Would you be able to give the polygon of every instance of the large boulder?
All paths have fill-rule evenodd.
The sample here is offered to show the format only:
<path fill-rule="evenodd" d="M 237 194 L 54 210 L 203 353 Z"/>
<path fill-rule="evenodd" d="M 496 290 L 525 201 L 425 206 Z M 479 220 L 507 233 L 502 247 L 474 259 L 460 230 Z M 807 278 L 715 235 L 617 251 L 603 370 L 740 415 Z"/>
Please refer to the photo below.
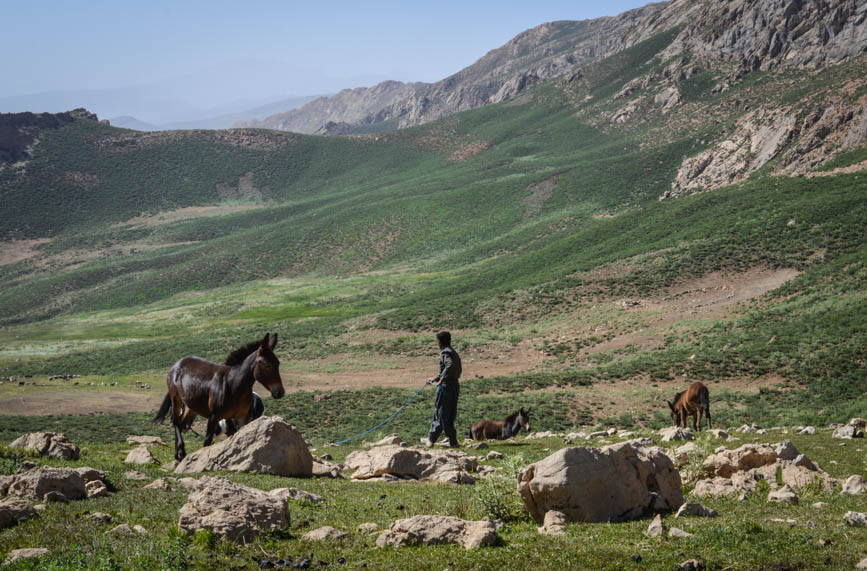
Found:
<path fill-rule="evenodd" d="M 397 547 L 419 545 L 459 544 L 468 549 L 494 544 L 498 540 L 496 523 L 487 520 L 475 521 L 467 521 L 456 517 L 428 515 L 421 515 L 410 518 L 398 520 L 391 524 L 388 530 L 383 531 L 375 542 L 378 547 L 392 546 Z"/>
<path fill-rule="evenodd" d="M 658 433 L 662 436 L 662 442 L 689 440 L 694 440 L 695 436 L 691 430 L 678 427 L 665 427 L 667 428 L 660 429 Z"/>
<path fill-rule="evenodd" d="M 207 471 L 220 471 L 253 472 L 293 477 L 308 477 L 313 475 L 313 458 L 301 434 L 292 426 L 279 417 L 262 417 L 242 427 L 235 435 L 221 442 L 201 449 L 191 454 L 176 466 L 175 473 L 197 473 Z"/>
<path fill-rule="evenodd" d="M 21 521 L 38 517 L 37 513 L 30 501 L 18 498 L 11 497 L 0 501 L 0 529 L 15 525 Z"/>
<path fill-rule="evenodd" d="M 36 432 L 26 434 L 13 441 L 9 446 L 12 448 L 20 448 L 37 452 L 39 454 L 54 458 L 68 460 L 78 460 L 80 453 L 79 447 L 69 440 L 64 434 L 51 432 Z"/>
<path fill-rule="evenodd" d="M 518 490 L 526 507 L 537 522 L 542 523 L 546 511 L 557 510 L 565 513 L 570 521 L 592 522 L 621 521 L 638 518 L 647 513 L 676 510 L 683 502 L 681 477 L 668 456 L 659 448 L 642 446 L 632 442 L 624 442 L 600 448 L 575 447 L 562 449 L 526 468 L 518 477 Z"/>
<path fill-rule="evenodd" d="M 351 475 L 351 479 L 364 480 L 388 476 L 405 479 L 428 480 L 455 483 L 473 483 L 474 479 L 466 473 L 477 470 L 478 462 L 476 457 L 459 451 L 427 449 L 416 447 L 407 448 L 395 445 L 375 447 L 369 450 L 352 452 L 346 459 L 346 466 L 356 471 Z"/>
<path fill-rule="evenodd" d="M 852 439 L 862 437 L 864 436 L 864 433 L 858 429 L 857 425 L 853 425 L 844 425 L 836 428 L 832 434 L 832 438 L 843 439 Z"/>
<path fill-rule="evenodd" d="M 178 528 L 185 532 L 195 532 L 206 528 L 219 536 L 226 537 L 234 541 L 246 542 L 261 534 L 284 529 L 289 526 L 289 514 L 286 499 L 257 489 L 244 486 L 221 477 L 213 477 L 203 482 L 189 495 L 187 503 L 180 509 Z"/>
<path fill-rule="evenodd" d="M 37 499 L 42 499 L 49 494 L 59 494 L 69 500 L 85 498 L 87 494 L 85 481 L 77 470 L 66 468 L 57 468 L 42 467 L 30 469 L 14 475 L 6 493 L 14 496 Z"/>
<path fill-rule="evenodd" d="M 123 463 L 139 465 L 159 464 L 159 462 L 155 456 L 151 452 L 147 446 L 143 445 L 139 445 L 131 450 L 127 455 Z"/>

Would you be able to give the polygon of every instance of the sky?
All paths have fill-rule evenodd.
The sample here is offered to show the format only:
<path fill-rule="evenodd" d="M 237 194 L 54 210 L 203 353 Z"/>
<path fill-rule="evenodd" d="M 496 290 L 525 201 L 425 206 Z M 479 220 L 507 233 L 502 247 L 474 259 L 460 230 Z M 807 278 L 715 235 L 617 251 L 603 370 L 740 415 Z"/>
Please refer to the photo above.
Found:
<path fill-rule="evenodd" d="M 280 96 L 332 93 L 342 88 L 372 85 L 386 79 L 433 82 L 455 73 L 521 32 L 548 21 L 586 19 L 615 14 L 647 4 L 647 0 L 611 0 L 604 2 L 584 0 L 442 0 L 426 2 L 387 0 L 348 1 L 248 0 L 231 2 L 223 0 L 0 0 L 6 56 L 0 59 L 0 112 L 14 97 L 45 92 L 131 88 L 159 93 L 165 98 L 216 108 L 241 100 L 259 102 Z"/>

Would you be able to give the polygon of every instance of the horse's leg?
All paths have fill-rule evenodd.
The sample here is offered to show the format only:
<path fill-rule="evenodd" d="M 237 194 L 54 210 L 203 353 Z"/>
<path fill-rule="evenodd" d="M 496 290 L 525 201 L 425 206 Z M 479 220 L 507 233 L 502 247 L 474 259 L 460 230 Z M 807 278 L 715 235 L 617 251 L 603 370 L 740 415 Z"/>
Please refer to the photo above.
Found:
<path fill-rule="evenodd" d="M 216 414 L 212 414 L 208 419 L 205 439 L 203 443 L 203 447 L 210 446 L 213 440 L 217 425 L 219 421 Z M 227 431 L 228 429 L 228 423 L 227 424 Z"/>
<path fill-rule="evenodd" d="M 227 437 L 234 435 L 239 429 L 247 424 L 250 420 L 250 416 L 249 411 L 248 413 L 240 417 L 232 419 L 227 419 L 226 426 L 226 433 Z"/>
<path fill-rule="evenodd" d="M 175 422 L 174 420 L 175 436 L 175 459 L 180 462 L 186 456 L 185 445 L 183 437 L 183 432 L 187 426 L 191 424 L 196 415 L 197 414 L 188 408 L 187 407 Z"/>

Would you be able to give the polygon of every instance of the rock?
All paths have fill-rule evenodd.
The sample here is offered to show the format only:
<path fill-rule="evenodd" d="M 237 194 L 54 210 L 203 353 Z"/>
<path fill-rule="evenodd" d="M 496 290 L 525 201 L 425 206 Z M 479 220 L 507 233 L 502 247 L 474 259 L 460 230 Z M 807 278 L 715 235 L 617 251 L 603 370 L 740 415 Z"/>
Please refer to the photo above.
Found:
<path fill-rule="evenodd" d="M 695 454 L 698 450 L 696 446 L 693 442 L 689 442 L 679 447 L 675 451 L 675 460 L 679 463 L 685 464 L 689 461 L 689 457 Z"/>
<path fill-rule="evenodd" d="M 85 488 L 88 499 L 103 497 L 107 497 L 109 495 L 109 491 L 107 487 L 104 482 L 98 480 L 94 480 L 85 484 Z"/>
<path fill-rule="evenodd" d="M 113 519 L 111 515 L 101 512 L 95 512 L 91 515 L 91 519 L 97 522 L 102 523 L 110 523 Z"/>
<path fill-rule="evenodd" d="M 129 525 L 124 523 L 117 526 L 105 532 L 104 535 L 114 535 L 118 536 L 131 537 L 135 535 L 136 533 Z"/>
<path fill-rule="evenodd" d="M 691 537 L 694 535 L 678 528 L 669 528 L 668 536 L 671 537 L 686 538 Z"/>
<path fill-rule="evenodd" d="M 831 438 L 842 439 L 852 439 L 856 438 L 863 437 L 864 433 L 861 431 L 859 431 L 857 427 L 853 425 L 844 425 L 834 430 Z"/>
<path fill-rule="evenodd" d="M 325 503 L 325 498 L 319 495 L 300 490 L 296 488 L 279 488 L 270 491 L 269 494 L 277 497 L 281 497 L 285 499 L 292 499 L 303 503 L 314 504 Z"/>
<path fill-rule="evenodd" d="M 712 429 L 708 431 L 708 432 L 718 439 L 729 440 L 732 438 L 729 433 L 724 430 L 720 429 Z"/>
<path fill-rule="evenodd" d="M 378 547 L 392 546 L 397 547 L 420 545 L 457 544 L 469 549 L 492 545 L 498 540 L 497 528 L 494 522 L 485 520 L 477 521 L 467 521 L 456 517 L 429 515 L 421 515 L 410 518 L 398 520 L 391 524 L 388 529 L 382 532 L 375 542 Z"/>
<path fill-rule="evenodd" d="M 258 535 L 286 528 L 289 524 L 289 514 L 286 500 L 257 489 L 246 487 L 221 477 L 213 477 L 201 483 L 189 496 L 187 502 L 179 511 L 180 516 L 178 526 L 181 531 L 194 532 L 203 529 L 209 529 L 219 536 L 228 538 L 234 541 L 248 542 Z"/>
<path fill-rule="evenodd" d="M 302 540 L 309 541 L 339 540 L 347 537 L 347 534 L 336 529 L 330 526 L 324 526 L 304 534 L 301 538 Z"/>
<path fill-rule="evenodd" d="M 149 479 L 147 475 L 141 472 L 135 471 L 128 471 L 124 473 L 124 477 L 129 480 L 144 480 Z"/>
<path fill-rule="evenodd" d="M 798 498 L 790 486 L 786 485 L 777 490 L 771 491 L 768 495 L 768 501 L 781 502 L 785 502 L 794 504 L 798 504 Z"/>
<path fill-rule="evenodd" d="M 473 479 L 466 473 L 477 469 L 478 461 L 476 457 L 459 451 L 451 450 L 422 449 L 417 447 L 407 448 L 392 445 L 374 448 L 368 451 L 353 451 L 346 459 L 346 466 L 356 471 L 351 475 L 351 479 L 364 480 L 389 475 L 401 478 L 410 478 L 418 480 L 430 480 L 455 483 L 472 483 Z"/>
<path fill-rule="evenodd" d="M 84 481 L 77 471 L 69 468 L 54 468 L 42 467 L 28 470 L 15 475 L 7 490 L 9 495 L 37 499 L 43 499 L 47 496 L 54 498 L 60 495 L 67 499 L 78 499 L 85 498 L 87 494 Z"/>
<path fill-rule="evenodd" d="M 669 86 L 662 89 L 654 98 L 654 102 L 657 106 L 661 107 L 663 112 L 666 112 L 672 109 L 681 103 L 682 99 L 680 92 L 675 86 Z"/>
<path fill-rule="evenodd" d="M 105 482 L 105 472 L 89 467 L 79 467 L 74 469 L 82 478 L 86 484 L 95 481 Z"/>
<path fill-rule="evenodd" d="M 867 513 L 847 511 L 845 515 L 844 514 L 844 519 L 849 526 L 858 527 L 862 527 L 867 525 Z"/>
<path fill-rule="evenodd" d="M 706 571 L 706 565 L 694 559 L 689 560 L 685 561 L 676 567 L 676 571 Z"/>
<path fill-rule="evenodd" d="M 262 417 L 242 427 L 233 437 L 207 447 L 202 448 L 186 457 L 175 469 L 175 473 L 197 473 L 205 471 L 221 471 L 252 472 L 294 477 L 312 476 L 313 458 L 301 434 L 292 426 L 279 417 Z"/>
<path fill-rule="evenodd" d="M 39 517 L 31 502 L 25 500 L 20 498 L 9 497 L 0 501 L 0 529 L 2 529 L 13 526 L 22 521 Z"/>
<path fill-rule="evenodd" d="M 368 534 L 370 533 L 379 531 L 380 527 L 378 524 L 371 522 L 367 522 L 358 525 L 357 531 Z"/>
<path fill-rule="evenodd" d="M 168 481 L 162 478 L 159 478 L 152 481 L 151 483 L 144 486 L 143 489 L 154 489 L 166 491 L 170 491 L 171 487 Z"/>
<path fill-rule="evenodd" d="M 525 436 L 525 439 L 539 439 L 552 437 L 556 438 L 558 437 L 562 439 L 563 435 L 555 433 L 548 431 L 543 431 L 541 432 L 534 432 L 529 434 Z"/>
<path fill-rule="evenodd" d="M 396 434 L 392 434 L 385 437 L 375 443 L 365 443 L 365 448 L 370 448 L 380 446 L 396 445 L 399 446 L 405 444 L 403 440 Z"/>
<path fill-rule="evenodd" d="M 845 482 L 842 487 L 841 494 L 848 494 L 855 495 L 867 492 L 867 483 L 861 475 L 851 475 Z"/>
<path fill-rule="evenodd" d="M 59 459 L 70 460 L 78 460 L 80 455 L 80 451 L 77 445 L 73 444 L 63 433 L 45 432 L 26 433 L 9 444 L 9 448 L 20 448 L 33 451 L 41 455 Z"/>
<path fill-rule="evenodd" d="M 656 538 L 662 536 L 664 529 L 661 515 L 657 514 L 651 523 L 648 527 L 646 531 L 646 535 L 651 538 Z"/>
<path fill-rule="evenodd" d="M 148 532 L 143 526 L 139 525 L 134 525 L 132 529 L 133 529 L 133 531 L 141 535 L 146 535 L 149 533 Z"/>
<path fill-rule="evenodd" d="M 159 462 L 145 445 L 140 445 L 129 452 L 124 461 L 126 464 L 146 465 L 151 464 L 159 464 Z"/>
<path fill-rule="evenodd" d="M 577 440 L 589 440 L 589 435 L 583 432 L 574 432 L 566 435 L 564 438 L 565 443 L 570 444 L 574 443 Z"/>
<path fill-rule="evenodd" d="M 555 510 L 551 510 L 546 512 L 542 526 L 538 528 L 538 533 L 545 535 L 556 536 L 566 536 L 566 531 L 565 530 L 568 519 L 564 513 Z"/>
<path fill-rule="evenodd" d="M 497 460 L 502 459 L 506 456 L 500 452 L 496 451 L 490 451 L 486 456 L 487 461 L 488 460 Z"/>
<path fill-rule="evenodd" d="M 662 442 L 686 440 L 694 440 L 695 438 L 694 434 L 688 429 L 684 429 L 680 427 L 668 427 L 659 430 L 658 432 L 662 437 Z"/>
<path fill-rule="evenodd" d="M 718 517 L 719 515 L 717 511 L 706 507 L 698 503 L 685 503 L 680 507 L 675 516 L 677 518 L 689 516 L 706 517 Z"/>
<path fill-rule="evenodd" d="M 157 436 L 129 435 L 126 440 L 128 444 L 134 445 L 147 446 L 164 445 L 162 438 Z"/>
<path fill-rule="evenodd" d="M 44 494 L 43 499 L 46 502 L 51 502 L 66 503 L 70 500 L 63 493 L 56 491 L 51 491 Z"/>
<path fill-rule="evenodd" d="M 9 565 L 28 559 L 40 557 L 49 553 L 48 548 L 27 548 L 23 549 L 16 549 L 9 552 L 3 562 L 4 565 Z"/>
<path fill-rule="evenodd" d="M 867 558 L 864 558 L 866 559 L 862 559 L 858 564 L 856 564 L 855 568 L 867 568 Z"/>
<path fill-rule="evenodd" d="M 328 477 L 336 479 L 343 479 L 344 476 L 339 465 L 328 462 L 318 462 L 314 460 L 312 467 L 312 475 L 316 477 Z"/>
<path fill-rule="evenodd" d="M 816 502 L 811 505 L 812 508 L 817 509 L 821 509 L 827 507 L 828 504 L 824 502 Z"/>
<path fill-rule="evenodd" d="M 468 445 L 468 448 L 476 450 L 488 449 L 489 447 L 488 443 L 482 442 L 477 442 L 479 443 L 475 443 Z"/>
<path fill-rule="evenodd" d="M 856 418 L 851 419 L 848 424 L 856 427 L 863 430 L 867 428 L 867 419 L 861 418 Z"/>
<path fill-rule="evenodd" d="M 798 434 L 815 435 L 816 433 L 816 428 L 812 426 L 807 426 L 797 431 Z"/>
<path fill-rule="evenodd" d="M 178 484 L 185 489 L 192 490 L 198 488 L 202 483 L 202 481 L 194 478 L 189 477 L 185 477 L 177 480 Z"/>
<path fill-rule="evenodd" d="M 638 518 L 646 513 L 676 510 L 683 502 L 681 477 L 669 457 L 656 447 L 637 446 L 630 442 L 623 442 L 596 449 L 580 447 L 562 449 L 526 468 L 518 477 L 518 489 L 524 504 L 537 522 L 541 523 L 545 513 L 553 509 L 565 513 L 570 521 L 600 522 L 605 521 L 621 521 Z"/>

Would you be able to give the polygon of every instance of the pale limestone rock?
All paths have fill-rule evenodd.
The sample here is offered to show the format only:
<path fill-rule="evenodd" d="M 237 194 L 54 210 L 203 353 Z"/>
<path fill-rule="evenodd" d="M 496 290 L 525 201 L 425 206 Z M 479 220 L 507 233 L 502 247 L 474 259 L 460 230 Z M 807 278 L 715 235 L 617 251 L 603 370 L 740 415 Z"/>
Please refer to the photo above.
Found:
<path fill-rule="evenodd" d="M 339 540 L 347 537 L 347 534 L 336 529 L 330 526 L 324 526 L 303 534 L 301 539 L 307 541 Z"/>
<path fill-rule="evenodd" d="M 382 532 L 375 542 L 378 547 L 392 546 L 397 547 L 419 545 L 458 544 L 470 549 L 494 544 L 497 540 L 497 528 L 494 522 L 485 520 L 477 521 L 467 521 L 459 518 L 447 516 L 422 515 L 395 521 L 388 529 Z"/>
<path fill-rule="evenodd" d="M 18 438 L 8 445 L 11 448 L 20 448 L 33 451 L 41 455 L 59 459 L 70 460 L 78 460 L 80 455 L 79 447 L 72 442 L 62 433 L 46 432 L 35 432 L 26 434 Z"/>
<path fill-rule="evenodd" d="M 555 510 L 551 510 L 546 512 L 542 526 L 538 528 L 538 533 L 545 535 L 556 536 L 566 536 L 566 531 L 565 530 L 568 519 L 564 513 Z"/>
<path fill-rule="evenodd" d="M 4 565 L 9 565 L 28 559 L 40 557 L 49 553 L 48 548 L 27 548 L 23 549 L 10 550 L 3 562 Z"/>
<path fill-rule="evenodd" d="M 159 462 L 146 446 L 140 445 L 130 451 L 125 458 L 124 462 L 128 464 L 142 465 L 159 464 Z"/>
<path fill-rule="evenodd" d="M 365 480 L 388 475 L 403 479 L 430 480 L 455 483 L 473 483 L 473 478 L 466 472 L 475 471 L 479 465 L 476 457 L 459 451 L 449 450 L 424 449 L 417 447 L 406 448 L 392 445 L 379 447 L 366 451 L 353 451 L 346 459 L 346 467 L 356 470 L 350 478 L 357 480 Z"/>
<path fill-rule="evenodd" d="M 664 529 L 661 515 L 657 514 L 650 524 L 645 532 L 647 536 L 651 538 L 655 538 L 660 537 L 664 533 Z"/>
<path fill-rule="evenodd" d="M 697 503 L 685 503 L 680 507 L 675 516 L 677 518 L 689 516 L 706 517 L 717 517 L 720 515 L 717 511 Z"/>
<path fill-rule="evenodd" d="M 11 497 L 0 500 L 0 529 L 13 526 L 22 521 L 35 518 L 38 515 L 31 502 L 20 498 Z"/>

